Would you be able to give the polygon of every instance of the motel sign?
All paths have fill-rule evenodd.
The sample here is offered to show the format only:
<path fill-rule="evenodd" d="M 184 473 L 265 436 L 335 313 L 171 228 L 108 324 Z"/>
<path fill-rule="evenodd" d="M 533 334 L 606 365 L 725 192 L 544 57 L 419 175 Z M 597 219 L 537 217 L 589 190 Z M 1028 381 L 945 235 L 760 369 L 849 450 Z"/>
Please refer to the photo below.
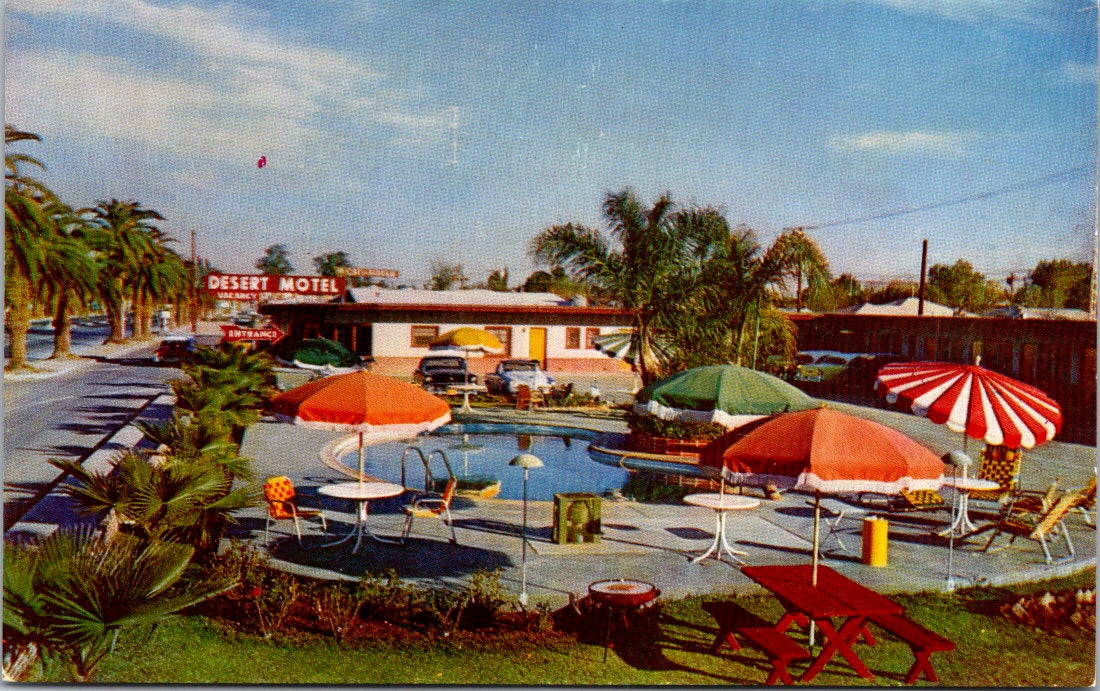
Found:
<path fill-rule="evenodd" d="M 260 274 L 228 274 L 210 273 L 203 278 L 203 291 L 214 294 L 218 299 L 239 300 L 255 300 L 260 293 L 283 293 L 303 295 L 342 295 L 346 289 L 348 279 L 340 277 L 302 276 L 283 276 Z"/>

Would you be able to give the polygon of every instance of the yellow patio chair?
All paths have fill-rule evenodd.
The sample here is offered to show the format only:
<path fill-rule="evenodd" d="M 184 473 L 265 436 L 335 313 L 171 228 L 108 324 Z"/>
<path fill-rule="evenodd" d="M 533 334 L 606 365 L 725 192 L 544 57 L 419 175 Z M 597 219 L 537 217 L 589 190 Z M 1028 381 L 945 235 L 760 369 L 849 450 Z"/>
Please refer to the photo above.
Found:
<path fill-rule="evenodd" d="M 989 529 L 995 531 L 981 551 L 988 551 L 998 536 L 1005 532 L 1011 536 L 1007 546 L 1012 544 L 1017 537 L 1024 537 L 1039 542 L 1043 550 L 1047 564 L 1051 564 L 1053 560 L 1048 542 L 1048 537 L 1061 535 L 1065 541 L 1068 552 L 1067 560 L 1075 557 L 1075 550 L 1068 530 L 1063 522 L 1064 517 L 1081 499 L 1082 491 L 1065 493 L 1052 503 L 1045 496 L 1043 504 L 1047 504 L 1040 513 L 1025 509 L 1017 509 L 1011 506 L 1003 512 L 1000 520 L 976 532 L 982 532 Z M 1048 489 L 1048 496 L 1053 496 L 1054 492 Z"/>
<path fill-rule="evenodd" d="M 403 545 L 411 531 L 412 524 L 415 518 L 435 518 L 443 520 L 449 528 L 451 533 L 451 544 L 458 544 L 449 507 L 457 489 L 457 478 L 452 476 L 447 482 L 442 493 L 428 493 L 419 497 L 412 503 L 403 507 L 406 517 L 404 528 L 399 541 Z"/>
<path fill-rule="evenodd" d="M 302 509 L 297 506 L 295 489 L 291 480 L 285 476 L 275 476 L 267 479 L 263 487 L 264 495 L 267 503 L 268 513 L 265 524 L 265 544 L 269 538 L 269 529 L 272 522 L 280 520 L 293 520 L 299 545 L 301 545 L 302 538 L 299 518 L 319 518 L 323 529 L 327 531 L 327 523 L 322 510 Z"/>
<path fill-rule="evenodd" d="M 1091 514 L 1095 510 L 1097 478 L 1094 474 L 1090 479 L 1089 483 L 1082 489 L 1078 491 L 1078 501 L 1073 508 L 1073 511 L 1081 514 L 1086 524 L 1091 527 L 1096 528 L 1095 517 Z"/>
<path fill-rule="evenodd" d="M 1002 502 L 1009 498 L 1015 491 L 1018 485 L 1022 458 L 1022 449 L 1013 449 L 1003 446 L 987 444 L 982 452 L 978 470 L 977 478 L 997 482 L 1000 488 L 992 490 L 976 490 L 968 492 L 970 499 Z"/>
<path fill-rule="evenodd" d="M 913 511 L 937 509 L 948 507 L 942 496 L 934 490 L 913 490 L 905 489 L 895 496 L 889 498 L 889 509 L 893 511 Z"/>

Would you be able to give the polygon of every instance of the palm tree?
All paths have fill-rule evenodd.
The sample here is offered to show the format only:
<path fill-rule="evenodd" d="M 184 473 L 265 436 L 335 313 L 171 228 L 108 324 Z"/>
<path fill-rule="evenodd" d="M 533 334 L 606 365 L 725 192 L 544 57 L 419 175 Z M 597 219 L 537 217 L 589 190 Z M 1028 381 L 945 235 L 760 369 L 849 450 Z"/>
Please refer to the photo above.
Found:
<path fill-rule="evenodd" d="M 161 618 L 233 588 L 240 579 L 221 575 L 197 580 L 185 572 L 195 548 L 178 543 L 148 543 L 132 536 L 118 535 L 109 540 L 88 529 L 74 531 L 60 530 L 37 542 L 21 544 L 4 543 L 4 648 L 37 649 L 44 658 L 56 658 L 68 664 L 73 681 L 89 681 L 122 629 L 156 624 Z"/>
<path fill-rule="evenodd" d="M 99 277 L 99 261 L 89 247 L 80 240 L 77 229 L 85 222 L 66 205 L 56 202 L 48 207 L 49 216 L 53 222 L 52 227 L 53 232 L 49 239 L 47 259 L 48 268 L 43 285 L 49 294 L 54 305 L 54 349 L 49 359 L 61 359 L 75 357 L 71 351 L 71 311 L 75 304 L 86 304 L 98 294 Z"/>
<path fill-rule="evenodd" d="M 708 225 L 692 223 L 704 218 L 690 214 L 677 214 L 675 204 L 666 192 L 649 209 L 643 206 L 630 188 L 606 195 L 603 207 L 610 238 L 597 230 L 573 223 L 552 226 L 544 230 L 531 241 L 528 252 L 540 263 L 563 267 L 576 278 L 605 293 L 624 308 L 633 312 L 633 326 L 639 347 L 637 365 L 643 383 L 649 384 L 658 376 L 651 350 L 655 328 L 674 317 L 678 307 L 672 298 L 694 280 L 692 273 L 697 270 L 696 256 L 707 246 L 715 230 Z M 706 213 L 706 221 L 713 222 L 715 213 Z"/>
<path fill-rule="evenodd" d="M 49 235 L 51 223 L 44 206 L 56 198 L 52 192 L 38 181 L 24 174 L 23 163 L 43 168 L 40 162 L 26 155 L 9 152 L 5 154 L 5 294 L 6 320 L 10 337 L 11 353 L 7 369 L 16 370 L 28 368 L 26 358 L 26 336 L 30 325 L 33 288 L 47 272 L 46 260 L 48 253 L 44 238 Z M 16 142 L 29 140 L 41 141 L 37 135 L 16 130 L 7 124 L 5 130 L 5 143 L 7 147 Z"/>
<path fill-rule="evenodd" d="M 289 260 L 287 247 L 281 244 L 277 244 L 268 247 L 265 251 L 264 256 L 257 260 L 255 267 L 265 274 L 274 275 L 288 275 L 294 270 Z"/>
<path fill-rule="evenodd" d="M 154 239 L 150 231 L 156 230 L 150 225 L 149 220 L 164 220 L 162 216 L 154 210 L 141 208 L 136 202 L 113 199 L 99 202 L 94 208 L 80 210 L 89 214 L 94 230 L 87 233 L 86 240 L 100 255 L 104 261 L 103 280 L 100 285 L 101 297 L 106 309 L 111 330 L 105 342 L 118 343 L 125 341 L 125 309 L 127 295 L 131 293 L 133 283 L 147 253 L 151 252 Z"/>
<path fill-rule="evenodd" d="M 134 272 L 134 337 L 138 339 L 148 339 L 151 333 L 150 324 L 155 306 L 160 303 L 172 299 L 189 290 L 190 278 L 186 267 L 181 258 L 166 245 L 174 240 L 169 236 L 156 229 L 150 229 L 147 246 Z"/>
<path fill-rule="evenodd" d="M 808 286 L 808 292 L 812 297 L 815 293 L 826 292 L 830 289 L 830 275 L 828 263 L 817 244 L 805 234 L 802 228 L 792 228 L 784 231 L 773 244 L 772 249 L 782 256 L 783 272 L 784 276 L 794 275 L 796 281 L 795 300 L 796 311 L 801 311 L 803 303 L 803 293 L 802 286 L 804 277 Z"/>

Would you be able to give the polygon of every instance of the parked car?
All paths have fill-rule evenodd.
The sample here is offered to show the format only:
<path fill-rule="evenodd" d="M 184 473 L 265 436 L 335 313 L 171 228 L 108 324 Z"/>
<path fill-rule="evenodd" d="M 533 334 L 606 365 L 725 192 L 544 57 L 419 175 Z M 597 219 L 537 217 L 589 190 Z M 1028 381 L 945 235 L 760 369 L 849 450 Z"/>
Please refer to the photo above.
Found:
<path fill-rule="evenodd" d="M 433 354 L 422 358 L 413 374 L 414 380 L 427 390 L 434 393 L 446 392 L 448 388 L 457 384 L 476 384 L 478 380 L 476 374 L 469 372 L 466 359 L 462 356 Z"/>
<path fill-rule="evenodd" d="M 486 375 L 485 384 L 489 392 L 502 395 L 509 395 L 514 394 L 520 385 L 525 385 L 532 389 L 537 389 L 547 392 L 554 386 L 554 379 L 543 370 L 537 360 L 521 359 L 508 359 L 500 362 L 493 373 Z"/>
<path fill-rule="evenodd" d="M 855 360 L 861 356 L 857 353 L 848 353 L 833 352 L 824 354 L 808 364 L 800 364 L 794 380 L 815 383 L 821 383 L 834 380 Z"/>
<path fill-rule="evenodd" d="M 195 351 L 195 339 L 191 336 L 169 336 L 163 338 L 153 353 L 152 359 L 155 364 L 180 364 L 191 361 Z"/>

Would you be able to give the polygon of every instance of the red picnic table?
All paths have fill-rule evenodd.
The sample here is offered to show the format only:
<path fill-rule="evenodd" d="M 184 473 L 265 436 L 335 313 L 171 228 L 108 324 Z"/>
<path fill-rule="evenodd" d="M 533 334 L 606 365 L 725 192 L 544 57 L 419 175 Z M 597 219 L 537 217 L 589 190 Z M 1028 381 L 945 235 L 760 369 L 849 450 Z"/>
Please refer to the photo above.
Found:
<path fill-rule="evenodd" d="M 826 639 L 821 651 L 798 680 L 805 682 L 812 681 L 838 651 L 861 678 L 875 678 L 853 649 L 853 645 L 864 630 L 868 617 L 903 614 L 904 609 L 901 605 L 823 565 L 818 565 L 816 587 L 812 582 L 812 564 L 786 565 L 744 566 L 741 572 L 774 594 L 787 610 L 787 614 L 776 624 L 776 631 L 785 632 L 794 621 L 804 626 L 813 620 Z M 839 630 L 833 625 L 833 618 L 844 618 Z"/>

